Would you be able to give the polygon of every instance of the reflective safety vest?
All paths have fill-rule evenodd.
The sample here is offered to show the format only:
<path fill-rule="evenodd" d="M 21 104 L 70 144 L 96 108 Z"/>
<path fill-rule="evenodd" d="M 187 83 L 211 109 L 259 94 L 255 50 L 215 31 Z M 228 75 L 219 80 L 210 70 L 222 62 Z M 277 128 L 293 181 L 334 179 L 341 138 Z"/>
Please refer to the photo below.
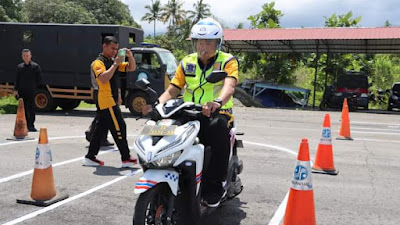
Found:
<path fill-rule="evenodd" d="M 202 71 L 198 63 L 198 53 L 193 53 L 185 57 L 182 61 L 182 67 L 184 71 L 185 77 L 186 86 L 184 94 L 184 102 L 191 102 L 203 104 L 207 102 L 212 102 L 219 97 L 221 91 L 223 86 L 223 81 L 215 83 L 207 83 L 200 87 L 199 87 L 201 83 L 205 82 L 205 78 L 210 75 L 214 71 L 219 70 L 223 70 L 225 66 L 230 60 L 235 58 L 230 54 L 219 51 L 216 59 L 212 66 L 207 66 L 206 71 Z M 233 97 L 231 97 L 228 102 L 223 105 L 221 109 L 228 109 L 233 107 Z"/>

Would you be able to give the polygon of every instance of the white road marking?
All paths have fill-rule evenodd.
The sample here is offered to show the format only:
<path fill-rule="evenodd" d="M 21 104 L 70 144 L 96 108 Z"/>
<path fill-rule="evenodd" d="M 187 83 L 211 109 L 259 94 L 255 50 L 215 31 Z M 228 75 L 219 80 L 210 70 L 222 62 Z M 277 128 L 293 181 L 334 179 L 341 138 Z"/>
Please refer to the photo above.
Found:
<path fill-rule="evenodd" d="M 362 124 L 373 125 L 371 124 L 380 125 L 396 126 L 400 126 L 400 124 L 392 123 L 385 123 L 373 122 L 367 121 L 369 122 L 361 121 L 351 121 L 350 119 L 350 123 L 353 124 Z"/>
<path fill-rule="evenodd" d="M 0 179 L 0 183 L 2 183 L 18 178 L 28 175 L 32 174 L 33 173 L 33 169 L 20 173 L 11 176 L 5 177 Z M 79 157 L 77 158 L 53 164 L 52 167 L 55 167 L 67 164 L 74 162 L 79 161 L 83 159 L 83 157 Z M 103 151 L 99 152 L 99 155 L 106 154 L 115 151 L 119 150 L 116 148 L 112 148 L 114 149 L 110 149 Z"/>
<path fill-rule="evenodd" d="M 279 206 L 277 210 L 271 220 L 268 224 L 269 225 L 279 225 L 281 222 L 285 213 L 288 199 L 289 191 L 288 191 L 284 199 Z"/>
<path fill-rule="evenodd" d="M 274 215 L 270 221 L 268 225 L 279 225 L 281 222 L 284 216 L 286 209 L 287 202 L 289 193 L 289 191 L 288 191 L 285 197 L 279 206 L 277 210 Z M 244 143 L 254 145 L 271 148 L 274 149 L 288 153 L 297 156 L 297 153 L 291 150 L 280 146 L 265 144 L 253 142 L 243 141 Z M 311 167 L 313 166 L 313 162 L 314 161 L 310 160 Z"/>
<path fill-rule="evenodd" d="M 2 178 L 0 178 L 0 183 L 2 183 L 18 178 L 28 175 L 32 174 L 33 173 L 33 169 L 31 170 L 30 170 L 23 172 L 10 176 Z M 78 161 L 83 159 L 83 157 L 79 157 L 77 158 L 53 164 L 52 167 L 55 167 L 71 163 Z M 65 136 L 63 137 L 57 137 L 49 138 L 49 140 L 55 140 L 68 139 L 81 138 L 86 136 Z M 38 140 L 36 138 L 35 140 L 21 141 L 15 142 L 11 142 L 0 144 L 0 146 L 6 145 L 19 144 L 25 143 L 28 142 L 33 142 Z M 118 150 L 118 149 L 114 147 L 114 148 L 99 152 L 99 155 L 105 154 Z M 129 136 L 138 136 L 136 135 L 126 135 Z"/>
<path fill-rule="evenodd" d="M 69 198 L 46 207 L 23 216 L 16 219 L 3 224 L 4 225 L 13 225 L 35 217 L 41 214 L 45 213 L 65 204 L 83 197 L 92 193 L 99 190 L 118 182 L 130 176 L 132 176 L 141 172 L 142 172 L 142 168 L 137 170 L 133 171 L 121 177 L 119 177 L 115 179 L 93 188 Z"/>
<path fill-rule="evenodd" d="M 289 153 L 294 155 L 297 156 L 297 153 L 289 149 L 282 147 L 274 145 L 265 144 L 253 142 L 245 141 L 243 141 L 243 142 L 248 144 L 260 146 L 265 147 L 271 148 L 281 151 Z"/>
<path fill-rule="evenodd" d="M 384 140 L 376 139 L 360 138 L 353 138 L 354 140 L 363 141 L 368 141 L 379 142 L 383 142 L 387 143 L 391 142 L 396 143 L 400 143 L 400 141 L 392 140 Z"/>
<path fill-rule="evenodd" d="M 32 140 L 18 141 L 12 141 L 4 143 L 0 143 L 0 146 L 2 146 L 18 144 L 33 142 L 38 142 L 38 139 L 36 138 Z M 82 138 L 86 136 L 64 136 L 62 137 L 51 137 L 47 139 L 52 140 L 56 140 L 67 139 Z"/>
<path fill-rule="evenodd" d="M 371 132 L 363 131 L 351 130 L 352 133 L 359 133 L 370 134 L 374 134 L 389 135 L 400 135 L 400 132 L 393 133 L 389 132 Z"/>
<path fill-rule="evenodd" d="M 368 130 L 383 131 L 392 131 L 396 132 L 396 131 L 400 133 L 400 129 L 392 128 L 378 128 L 362 127 L 352 127 L 355 129 L 364 130 Z"/>

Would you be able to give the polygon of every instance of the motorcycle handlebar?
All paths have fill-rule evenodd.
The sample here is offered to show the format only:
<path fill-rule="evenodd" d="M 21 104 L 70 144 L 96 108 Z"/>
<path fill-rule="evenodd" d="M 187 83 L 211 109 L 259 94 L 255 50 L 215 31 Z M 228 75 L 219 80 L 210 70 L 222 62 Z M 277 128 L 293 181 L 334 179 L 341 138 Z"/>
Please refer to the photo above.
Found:
<path fill-rule="evenodd" d="M 184 108 L 181 110 L 172 115 L 171 118 L 176 119 L 181 119 L 183 118 L 189 120 L 198 120 L 203 119 L 208 117 L 203 114 L 202 111 L 202 105 L 198 104 L 196 104 L 192 106 L 187 108 Z M 149 115 L 150 119 L 155 121 L 163 119 L 155 107 L 153 107 L 153 108 L 149 113 Z M 220 109 L 215 110 L 212 114 L 211 112 L 211 117 L 215 116 L 219 114 Z"/>

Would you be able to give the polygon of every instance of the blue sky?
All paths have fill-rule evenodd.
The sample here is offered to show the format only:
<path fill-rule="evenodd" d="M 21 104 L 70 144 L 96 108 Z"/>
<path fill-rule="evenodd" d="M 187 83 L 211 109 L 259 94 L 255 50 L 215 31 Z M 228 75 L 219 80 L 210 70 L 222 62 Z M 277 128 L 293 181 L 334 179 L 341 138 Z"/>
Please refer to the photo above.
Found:
<path fill-rule="evenodd" d="M 275 0 L 275 9 L 281 10 L 284 15 L 281 19 L 281 26 L 286 28 L 305 27 L 322 27 L 324 24 L 324 16 L 328 17 L 334 13 L 340 15 L 352 10 L 354 18 L 358 16 L 362 16 L 361 26 L 368 27 L 376 27 L 383 26 L 387 19 L 393 26 L 400 26 L 400 2 L 397 0 L 311 0 Z M 250 25 L 247 19 L 248 16 L 256 14 L 260 12 L 263 4 L 271 1 L 249 0 L 204 0 L 204 2 L 210 5 L 212 14 L 221 20 L 224 25 L 231 28 L 242 22 L 247 28 Z M 146 35 L 153 33 L 153 24 L 139 20 L 146 12 L 145 5 L 151 4 L 151 0 L 121 0 L 126 4 L 128 4 L 132 15 L 136 21 L 141 25 Z M 193 9 L 193 4 L 198 0 L 180 0 L 185 3 L 183 9 L 188 10 Z M 157 33 L 165 32 L 166 26 L 159 22 L 156 25 Z M 162 5 L 169 1 L 167 0 L 161 0 Z"/>

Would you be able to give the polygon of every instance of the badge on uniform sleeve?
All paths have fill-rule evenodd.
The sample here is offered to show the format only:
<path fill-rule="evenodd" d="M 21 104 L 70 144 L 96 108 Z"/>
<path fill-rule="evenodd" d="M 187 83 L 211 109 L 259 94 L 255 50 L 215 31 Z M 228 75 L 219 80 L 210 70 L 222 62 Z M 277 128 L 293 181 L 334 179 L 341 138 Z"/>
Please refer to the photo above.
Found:
<path fill-rule="evenodd" d="M 213 66 L 213 70 L 215 71 L 216 70 L 221 70 L 221 62 L 215 62 Z"/>
<path fill-rule="evenodd" d="M 196 64 L 188 63 L 186 65 L 186 71 L 184 72 L 189 73 L 195 73 L 196 69 Z"/>

